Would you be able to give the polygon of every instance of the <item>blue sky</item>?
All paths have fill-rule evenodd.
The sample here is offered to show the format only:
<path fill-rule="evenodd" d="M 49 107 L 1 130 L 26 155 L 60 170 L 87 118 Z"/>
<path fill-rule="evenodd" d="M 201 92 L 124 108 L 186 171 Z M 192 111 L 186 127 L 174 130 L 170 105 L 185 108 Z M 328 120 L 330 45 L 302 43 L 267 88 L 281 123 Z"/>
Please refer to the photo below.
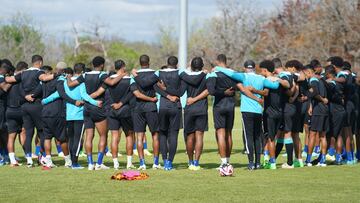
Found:
<path fill-rule="evenodd" d="M 118 36 L 130 41 L 142 41 L 153 42 L 157 40 L 158 29 L 159 25 L 165 25 L 174 24 L 176 28 L 179 20 L 179 0 L 1 0 L 3 6 L 0 7 L 0 19 L 5 19 L 17 12 L 21 12 L 31 15 L 44 32 L 50 35 L 65 39 L 71 35 L 70 31 L 73 23 L 79 26 L 83 25 L 92 20 L 98 20 L 106 25 L 105 31 L 107 36 Z M 214 16 L 218 13 L 216 0 L 189 0 L 189 21 L 190 25 L 196 22 L 199 23 Z M 258 0 L 258 6 L 260 10 L 264 10 L 271 11 L 275 9 L 275 6 L 280 5 L 282 0 Z M 226 0 L 221 1 L 226 3 Z"/>

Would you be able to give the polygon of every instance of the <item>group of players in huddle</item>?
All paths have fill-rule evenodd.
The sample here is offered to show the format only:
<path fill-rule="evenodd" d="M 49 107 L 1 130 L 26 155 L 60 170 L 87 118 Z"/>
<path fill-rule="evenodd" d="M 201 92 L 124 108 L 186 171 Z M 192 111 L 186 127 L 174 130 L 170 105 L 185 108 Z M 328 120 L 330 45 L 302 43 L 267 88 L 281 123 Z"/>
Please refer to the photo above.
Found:
<path fill-rule="evenodd" d="M 247 169 L 252 170 L 261 168 L 276 169 L 276 160 L 285 145 L 287 160 L 281 168 L 290 168 L 316 165 L 325 167 L 327 158 L 337 164 L 354 164 L 360 157 L 359 149 L 354 156 L 355 143 L 353 134 L 358 135 L 360 125 L 358 115 L 360 87 L 356 75 L 351 72 L 351 65 L 340 57 L 332 57 L 327 60 L 327 67 L 322 67 L 319 61 L 313 60 L 306 66 L 296 60 L 290 60 L 283 66 L 280 59 L 264 60 L 257 66 L 251 59 L 244 63 L 244 72 L 234 71 L 227 66 L 227 57 L 221 53 L 216 59 L 214 67 L 210 70 L 205 70 L 202 58 L 198 57 L 193 58 L 188 69 L 178 69 L 178 60 L 174 55 L 168 58 L 167 65 L 156 71 L 150 68 L 150 57 L 144 54 L 139 58 L 140 68 L 128 72 L 124 60 L 115 61 L 113 71 L 104 72 L 105 58 L 98 56 L 92 60 L 92 69 L 86 68 L 84 63 L 76 63 L 73 68 L 66 68 L 65 62 L 59 62 L 55 69 L 43 64 L 43 58 L 37 54 L 32 57 L 32 65 L 29 69 L 25 62 L 19 62 L 14 68 L 9 60 L 2 60 L 0 64 L 0 121 L 1 129 L 0 150 L 2 161 L 7 160 L 14 167 L 20 165 L 15 156 L 14 145 L 17 134 L 25 136 L 19 136 L 25 155 L 27 167 L 33 167 L 32 142 L 35 131 L 39 135 L 41 152 L 37 161 L 45 171 L 55 167 L 51 157 L 51 142 L 54 137 L 60 145 L 64 154 L 65 166 L 74 169 L 84 169 L 78 162 L 79 153 L 83 143 L 87 156 L 88 170 L 99 170 L 110 169 L 102 163 L 107 143 L 108 130 L 111 132 L 111 152 L 115 169 L 119 169 L 118 148 L 121 133 L 124 132 L 126 139 L 127 169 L 136 169 L 132 163 L 133 147 L 136 143 L 140 163 L 139 170 L 145 170 L 144 143 L 147 126 L 151 133 L 153 152 L 153 169 L 173 170 L 173 162 L 177 149 L 179 129 L 183 127 L 189 170 L 201 170 L 199 162 L 202 153 L 204 132 L 208 130 L 208 95 L 212 96 L 214 124 L 221 163 L 219 169 L 230 166 L 230 158 L 233 144 L 232 133 L 235 117 L 236 91 L 240 91 L 243 135 L 244 144 L 249 163 Z M 93 161 L 93 141 L 96 129 L 99 137 L 97 162 Z M 305 130 L 304 149 L 298 135 Z M 359 136 L 356 136 L 356 147 L 360 146 Z M 159 161 L 159 153 L 162 157 L 163 167 Z M 263 153 L 263 163 L 259 162 Z M 186 99 L 182 100 L 184 94 Z"/>

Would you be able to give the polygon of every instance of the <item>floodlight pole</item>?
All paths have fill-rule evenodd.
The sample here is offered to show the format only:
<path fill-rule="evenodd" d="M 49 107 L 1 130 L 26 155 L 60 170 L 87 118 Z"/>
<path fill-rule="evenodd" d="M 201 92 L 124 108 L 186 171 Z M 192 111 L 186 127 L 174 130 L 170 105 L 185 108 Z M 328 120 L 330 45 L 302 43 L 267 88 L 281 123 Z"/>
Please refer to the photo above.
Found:
<path fill-rule="evenodd" d="M 179 48 L 178 52 L 179 58 L 179 68 L 182 69 L 186 69 L 187 67 L 187 35 L 188 33 L 187 28 L 188 21 L 188 0 L 180 0 L 180 25 L 179 44 Z"/>

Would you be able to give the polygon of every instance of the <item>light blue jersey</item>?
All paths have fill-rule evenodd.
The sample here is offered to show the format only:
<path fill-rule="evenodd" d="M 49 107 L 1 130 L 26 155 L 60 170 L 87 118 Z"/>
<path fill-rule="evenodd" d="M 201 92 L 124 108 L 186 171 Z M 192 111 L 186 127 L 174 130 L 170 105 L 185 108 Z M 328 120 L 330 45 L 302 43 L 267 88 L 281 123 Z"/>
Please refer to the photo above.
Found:
<path fill-rule="evenodd" d="M 241 82 L 245 87 L 250 86 L 251 86 L 258 90 L 262 90 L 265 88 L 273 89 L 277 89 L 279 86 L 279 82 L 277 81 L 273 82 L 269 80 L 264 77 L 253 72 L 249 73 L 244 73 L 236 72 L 228 68 L 216 67 L 215 70 L 223 73 L 234 80 Z M 263 107 L 256 101 L 246 96 L 245 94 L 241 93 L 241 106 L 240 108 L 241 112 L 245 112 L 262 114 L 263 112 Z M 253 94 L 259 98 L 261 97 L 261 96 L 257 94 Z"/>
<path fill-rule="evenodd" d="M 64 80 L 64 88 L 67 95 L 71 98 L 77 101 L 82 100 L 83 100 L 95 106 L 99 105 L 98 104 L 97 101 L 92 98 L 87 94 L 85 85 L 86 84 L 82 83 L 77 86 L 73 88 L 69 88 L 67 84 L 66 80 Z M 67 121 L 76 120 L 82 120 L 84 119 L 83 114 L 84 107 L 82 106 L 79 107 L 70 103 L 66 103 L 66 119 Z M 46 98 L 42 99 L 42 104 L 47 104 L 61 97 L 57 91 L 52 94 Z M 72 80 L 76 80 L 76 77 L 73 77 Z"/>

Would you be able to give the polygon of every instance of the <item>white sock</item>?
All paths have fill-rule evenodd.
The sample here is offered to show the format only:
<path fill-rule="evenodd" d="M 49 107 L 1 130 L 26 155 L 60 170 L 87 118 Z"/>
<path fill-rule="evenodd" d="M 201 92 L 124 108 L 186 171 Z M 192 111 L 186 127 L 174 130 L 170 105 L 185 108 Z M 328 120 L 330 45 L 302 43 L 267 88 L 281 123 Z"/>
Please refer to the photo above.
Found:
<path fill-rule="evenodd" d="M 16 153 L 12 152 L 7 153 L 9 154 L 10 163 L 12 164 L 16 164 L 17 162 L 15 158 L 15 154 Z"/>
<path fill-rule="evenodd" d="M 113 158 L 114 167 L 115 165 L 118 166 L 119 166 L 119 163 L 117 158 Z"/>
<path fill-rule="evenodd" d="M 225 158 L 221 158 L 221 162 L 222 164 L 226 164 L 227 163 L 227 159 Z"/>
<path fill-rule="evenodd" d="M 66 155 L 65 157 L 64 155 L 64 160 L 67 162 L 71 161 L 71 159 L 70 155 Z"/>
<path fill-rule="evenodd" d="M 226 163 L 230 163 L 230 157 L 226 157 Z"/>
<path fill-rule="evenodd" d="M 127 166 L 131 166 L 132 164 L 132 156 L 127 156 Z"/>

